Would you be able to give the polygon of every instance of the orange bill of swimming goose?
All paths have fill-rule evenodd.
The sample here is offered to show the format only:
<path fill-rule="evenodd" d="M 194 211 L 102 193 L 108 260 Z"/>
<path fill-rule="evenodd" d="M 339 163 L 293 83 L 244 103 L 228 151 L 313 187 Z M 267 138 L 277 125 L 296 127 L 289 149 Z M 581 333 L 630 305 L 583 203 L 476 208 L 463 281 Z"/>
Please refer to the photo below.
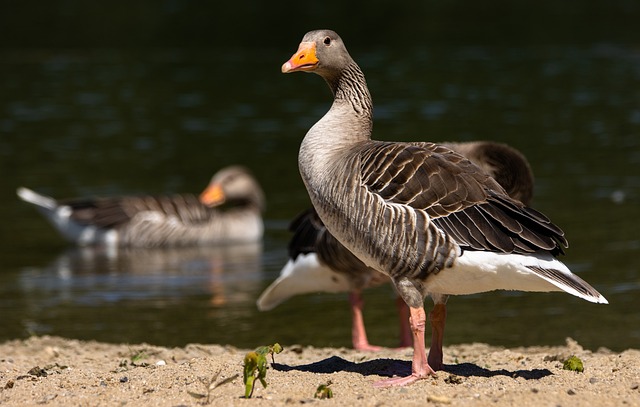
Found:
<path fill-rule="evenodd" d="M 372 100 L 362 71 L 349 54 L 341 38 L 331 30 L 318 30 L 306 33 L 297 51 L 282 67 L 282 73 L 309 72 L 321 75 L 335 96 L 331 108 L 306 134 L 301 144 L 298 157 L 299 169 L 313 206 L 329 232 L 364 264 L 389 276 L 399 294 L 409 307 L 413 344 L 412 374 L 406 377 L 394 377 L 377 382 L 375 386 L 397 386 L 409 384 L 435 373 L 426 356 L 424 337 L 426 318 L 423 303 L 427 295 L 437 297 L 478 293 L 495 290 L 547 291 L 564 291 L 594 303 L 608 303 L 600 293 L 572 272 L 556 258 L 568 244 L 563 231 L 543 214 L 510 197 L 499 183 L 466 158 L 447 147 L 430 142 L 416 143 L 372 141 Z M 431 317 L 432 323 L 441 316 Z"/>
<path fill-rule="evenodd" d="M 78 198 L 59 201 L 23 187 L 18 188 L 17 195 L 24 201 L 33 205 L 54 227 L 66 240 L 81 246 L 98 245 L 128 247 L 145 247 L 184 246 L 251 242 L 261 240 L 263 233 L 262 213 L 265 203 L 263 191 L 248 169 L 241 166 L 232 166 L 221 169 L 213 176 L 209 184 L 199 197 L 192 194 L 182 194 L 159 196 L 121 196 Z"/>
<path fill-rule="evenodd" d="M 293 234 L 288 247 L 289 259 L 277 279 L 264 290 L 257 302 L 258 310 L 269 311 L 293 296 L 307 293 L 326 292 L 331 293 L 348 292 L 352 323 L 351 332 L 352 345 L 356 350 L 367 351 L 377 351 L 383 348 L 370 343 L 366 332 L 363 314 L 364 302 L 362 290 L 391 282 L 387 276 L 365 265 L 330 234 L 315 211 L 311 209 L 300 213 L 291 223 L 289 229 Z M 511 197 L 528 205 L 533 195 L 534 178 L 528 161 L 520 151 L 505 144 L 488 141 L 442 143 L 446 146 L 468 158 L 496 180 L 508 193 Z M 432 341 L 428 357 L 430 366 L 435 370 L 442 370 L 442 348 L 446 310 L 446 296 L 440 296 L 436 305 L 436 312 L 429 313 L 431 317 L 441 316 L 432 322 Z M 411 332 L 408 322 L 409 311 L 405 302 L 399 296 L 396 302 L 400 321 L 400 347 L 412 346 Z"/>

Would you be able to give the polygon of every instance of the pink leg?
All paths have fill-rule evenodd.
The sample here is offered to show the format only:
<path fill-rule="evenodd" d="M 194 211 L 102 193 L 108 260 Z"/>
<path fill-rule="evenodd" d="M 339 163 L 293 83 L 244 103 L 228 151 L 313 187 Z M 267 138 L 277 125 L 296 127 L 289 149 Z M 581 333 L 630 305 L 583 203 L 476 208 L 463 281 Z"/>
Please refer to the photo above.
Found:
<path fill-rule="evenodd" d="M 431 345 L 428 356 L 428 363 L 436 371 L 443 369 L 443 351 L 442 351 L 444 331 L 446 319 L 446 304 L 435 304 L 434 309 L 429 313 L 429 317 L 432 328 L 432 332 Z"/>
<path fill-rule="evenodd" d="M 404 300 L 399 296 L 396 299 L 396 303 L 400 324 L 400 343 L 399 347 L 410 347 L 413 345 L 412 338 L 412 333 L 409 321 L 410 315 L 409 308 Z"/>
<path fill-rule="evenodd" d="M 354 349 L 365 351 L 380 351 L 382 348 L 378 346 L 370 345 L 368 341 L 364 323 L 362 311 L 364 302 L 359 291 L 354 291 L 349 293 L 349 299 L 351 307 L 352 319 L 352 341 Z"/>
<path fill-rule="evenodd" d="M 414 345 L 413 349 L 412 374 L 406 377 L 392 378 L 379 381 L 373 384 L 376 387 L 401 386 L 410 384 L 421 379 L 427 378 L 427 377 L 436 373 L 428 364 L 425 348 L 425 339 L 424 339 L 426 320 L 426 315 L 423 307 L 416 308 L 410 307 L 410 322 L 413 335 L 413 341 Z"/>

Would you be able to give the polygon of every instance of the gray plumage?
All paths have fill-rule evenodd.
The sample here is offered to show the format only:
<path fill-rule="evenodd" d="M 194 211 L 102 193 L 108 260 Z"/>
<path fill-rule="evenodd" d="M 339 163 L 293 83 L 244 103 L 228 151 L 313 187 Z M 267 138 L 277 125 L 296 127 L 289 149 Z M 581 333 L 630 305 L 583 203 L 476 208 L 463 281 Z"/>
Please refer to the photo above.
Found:
<path fill-rule="evenodd" d="M 329 233 L 313 208 L 300 213 L 292 222 L 289 228 L 293 233 L 288 247 L 290 259 L 294 259 L 300 254 L 316 253 L 320 262 L 338 272 L 346 274 L 351 279 L 354 289 L 363 289 L 378 285 L 387 279 L 378 276 L 380 273 L 364 264 Z M 442 145 L 458 152 L 468 158 L 476 165 L 481 168 L 507 190 L 510 196 L 528 205 L 533 196 L 533 174 L 525 157 L 517 150 L 507 145 L 495 142 L 481 141 L 465 143 L 442 143 Z"/>
<path fill-rule="evenodd" d="M 332 107 L 307 133 L 301 145 L 298 158 L 300 172 L 315 210 L 329 232 L 364 264 L 389 276 L 399 293 L 410 308 L 414 347 L 411 377 L 382 381 L 379 385 L 406 385 L 433 373 L 424 350 L 424 325 L 426 318 L 422 302 L 426 295 L 440 297 L 455 294 L 468 294 L 500 289 L 531 291 L 565 291 L 592 302 L 607 303 L 604 297 L 555 258 L 567 244 L 563 231 L 541 213 L 510 197 L 499 183 L 466 158 L 447 147 L 431 143 L 402 143 L 371 140 L 372 122 L 372 104 L 363 73 L 348 53 L 340 37 L 330 29 L 306 33 L 297 51 L 281 68 L 284 73 L 300 71 L 317 73 L 327 82 L 334 96 Z M 440 333 L 444 329 L 445 310 L 437 306 L 438 311 L 430 320 Z M 429 360 L 442 360 L 441 355 L 429 356 Z"/>
<path fill-rule="evenodd" d="M 355 348 L 370 350 L 377 348 L 368 343 L 364 322 L 361 317 L 364 302 L 361 297 L 361 292 L 365 289 L 391 282 L 387 276 L 364 264 L 329 233 L 313 208 L 298 215 L 291 223 L 289 228 L 293 235 L 288 245 L 289 261 L 279 276 L 261 295 L 257 302 L 258 308 L 263 311 L 271 309 L 292 296 L 313 292 L 325 291 L 330 292 L 349 291 L 351 307 L 361 308 L 359 312 L 355 311 L 352 323 L 352 341 Z M 447 147 L 462 154 L 495 179 L 507 190 L 510 196 L 528 205 L 533 195 L 533 175 L 527 160 L 519 151 L 505 144 L 486 141 L 460 143 L 442 143 Z M 401 318 L 400 346 L 410 346 L 408 327 Z M 302 261 L 298 261 L 299 256 L 317 256 L 317 267 L 311 274 L 308 270 L 311 266 Z M 441 296 L 433 299 L 443 302 L 448 298 Z M 406 311 L 400 309 L 399 312 L 402 319 Z M 338 281 L 333 285 L 329 281 Z"/>
<path fill-rule="evenodd" d="M 103 245 L 138 247 L 181 246 L 255 241 L 260 239 L 263 233 L 262 214 L 264 207 L 263 192 L 255 179 L 245 167 L 233 166 L 221 170 L 215 174 L 207 188 L 216 190 L 216 201 L 204 202 L 206 190 L 200 198 L 192 194 L 181 194 L 161 196 L 122 196 L 69 199 L 57 201 L 52 198 L 40 195 L 26 188 L 19 188 L 17 193 L 20 198 L 36 207 L 66 239 L 79 245 Z"/>
<path fill-rule="evenodd" d="M 314 71 L 324 78 L 334 94 L 334 101 L 328 113 L 310 129 L 302 143 L 299 155 L 299 168 L 313 204 L 327 228 L 365 264 L 388 274 L 393 278 L 415 280 L 416 284 L 404 285 L 408 290 L 406 299 L 415 304 L 421 303 L 425 289 L 416 281 L 424 281 L 431 275 L 451 266 L 464 250 L 476 250 L 523 254 L 544 251 L 557 255 L 567 243 L 563 232 L 544 215 L 511 198 L 499 184 L 463 156 L 444 146 L 432 143 L 402 143 L 370 140 L 372 125 L 372 103 L 362 72 L 349 55 L 339 36 L 329 30 L 309 32 L 302 41 L 316 44 L 318 63 Z M 372 234 L 373 229 L 385 232 Z"/>

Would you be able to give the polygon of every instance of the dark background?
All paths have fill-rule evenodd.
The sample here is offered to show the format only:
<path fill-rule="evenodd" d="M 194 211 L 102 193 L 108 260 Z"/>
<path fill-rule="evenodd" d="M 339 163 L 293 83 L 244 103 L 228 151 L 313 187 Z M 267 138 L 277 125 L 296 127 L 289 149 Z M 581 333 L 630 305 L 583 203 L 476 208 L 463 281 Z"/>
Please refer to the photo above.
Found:
<path fill-rule="evenodd" d="M 253 1 L 180 1 L 176 0 L 154 1 L 13 1 L 3 0 L 0 6 L 1 47 L 187 47 L 210 46 L 231 47 L 262 43 L 269 46 L 290 40 L 291 36 L 317 28 L 330 28 L 351 39 L 350 47 L 391 42 L 441 44 L 535 44 L 584 43 L 597 41 L 634 42 L 639 39 L 640 3 L 632 0 L 594 1 L 469 1 L 453 0 L 406 2 L 370 1 L 281 1 L 275 2 Z"/>

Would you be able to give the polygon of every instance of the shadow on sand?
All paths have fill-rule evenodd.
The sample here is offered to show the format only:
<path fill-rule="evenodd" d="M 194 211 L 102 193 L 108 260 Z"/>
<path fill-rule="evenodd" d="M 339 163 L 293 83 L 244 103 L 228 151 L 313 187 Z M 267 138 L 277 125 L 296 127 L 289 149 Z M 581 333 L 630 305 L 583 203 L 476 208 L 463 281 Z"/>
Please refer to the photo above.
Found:
<path fill-rule="evenodd" d="M 358 373 L 364 376 L 374 375 L 387 376 L 408 376 L 411 372 L 411 362 L 392 359 L 378 359 L 357 363 L 348 361 L 338 356 L 333 356 L 326 359 L 306 365 L 291 366 L 277 363 L 272 364 L 273 369 L 281 371 L 299 371 L 317 373 L 332 373 L 341 371 Z M 552 375 L 552 372 L 546 369 L 521 370 L 510 371 L 505 369 L 495 370 L 490 370 L 476 365 L 472 363 L 462 363 L 454 365 L 445 365 L 444 372 L 460 376 L 469 377 L 473 376 L 480 377 L 486 377 L 505 376 L 515 378 L 519 377 L 528 380 L 535 380 Z"/>

